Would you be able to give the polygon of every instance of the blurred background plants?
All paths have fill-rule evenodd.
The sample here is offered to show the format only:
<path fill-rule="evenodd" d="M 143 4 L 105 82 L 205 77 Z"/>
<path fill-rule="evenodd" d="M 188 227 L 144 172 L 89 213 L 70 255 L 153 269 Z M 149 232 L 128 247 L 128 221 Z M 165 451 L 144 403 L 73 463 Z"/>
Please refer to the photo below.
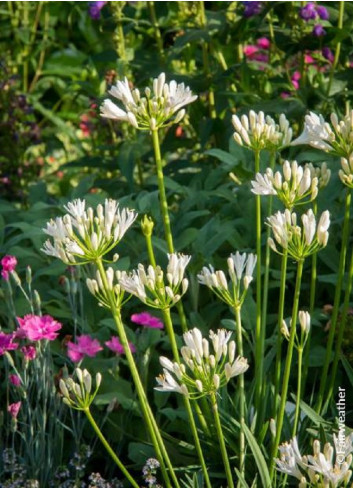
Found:
<path fill-rule="evenodd" d="M 26 267 L 30 265 L 43 312 L 63 323 L 60 338 L 51 344 L 50 357 L 36 358 L 37 362 L 50 362 L 46 383 L 70 363 L 66 355 L 66 343 L 83 334 L 94 335 L 103 346 L 114 330 L 114 325 L 90 297 L 79 271 L 47 258 L 40 250 L 43 243 L 42 228 L 51 217 L 61 214 L 62 205 L 72 198 L 85 198 L 92 207 L 108 196 L 153 218 L 156 224 L 153 240 L 158 260 L 166 252 L 158 201 L 158 190 L 149 135 L 126 124 L 99 118 L 99 106 L 112 84 L 126 76 L 137 86 L 144 86 L 159 73 L 190 86 L 199 99 L 190 106 L 183 123 L 163 131 L 162 152 L 165 161 L 164 172 L 176 249 L 194 256 L 189 268 L 190 286 L 184 305 L 191 324 L 205 330 L 222 326 L 236 329 L 226 306 L 216 301 L 206 289 L 200 294 L 195 275 L 209 261 L 217 268 L 233 250 L 253 248 L 255 241 L 255 208 L 249 185 L 254 173 L 253 154 L 232 141 L 231 115 L 263 110 L 272 117 L 284 113 L 298 133 L 307 110 L 342 116 L 349 109 L 353 86 L 352 67 L 352 40 L 353 6 L 351 2 L 323 2 L 311 8 L 304 2 L 23 2 L 0 2 L 0 186 L 0 254 L 17 256 L 19 276 L 24 277 Z M 46 393 L 49 404 L 60 410 L 59 439 L 71 440 L 55 457 L 51 474 L 38 474 L 36 468 L 44 455 L 33 451 L 32 462 L 20 436 L 37 425 L 20 414 L 16 434 L 7 411 L 8 404 L 19 400 L 9 385 L 5 358 L 1 363 L 1 393 L 3 462 L 1 480 L 13 480 L 17 471 L 8 467 L 12 463 L 27 470 L 20 480 L 39 479 L 41 484 L 64 484 L 66 480 L 89 484 L 88 475 L 103 463 L 105 480 L 114 478 L 114 467 L 99 451 L 93 452 L 96 441 L 77 412 L 71 420 L 56 403 L 56 389 Z M 325 160 L 333 174 L 329 190 L 319 194 L 318 209 L 331 208 L 332 216 L 329 245 L 319 254 L 317 298 L 312 318 L 313 326 L 306 393 L 308 401 L 314 394 L 324 357 L 339 256 L 343 211 L 342 186 L 337 174 L 338 159 L 313 149 L 293 147 L 282 152 L 286 158 L 320 165 Z M 109 428 L 110 441 L 137 474 L 154 451 L 144 440 L 142 421 L 127 373 L 126 360 L 105 348 L 96 358 L 85 357 L 83 363 L 90 371 L 103 373 L 103 384 L 94 404 L 100 425 Z M 136 360 L 150 393 L 159 369 L 156 352 L 168 351 L 168 342 L 160 330 L 141 327 L 128 320 L 132 313 L 141 312 L 141 306 L 133 299 L 125 308 L 128 336 L 137 348 Z M 183 432 L 183 409 L 175 410 L 164 396 L 154 393 L 153 398 L 172 458 L 187 470 L 195 462 L 192 441 L 185 433 L 185 440 L 179 441 L 174 436 Z M 280 259 L 272 255 L 269 285 L 266 368 L 272 360 L 280 270 Z M 119 246 L 119 268 L 126 269 L 147 260 L 143 235 L 136 225 Z M 353 386 L 351 326 L 343 344 L 345 356 L 337 375 L 337 385 Z M 9 307 L 8 283 L 2 281 L 0 311 L 1 328 L 7 332 L 13 327 L 14 310 Z M 243 326 L 250 339 L 253 335 L 256 311 L 252 294 L 248 294 L 243 307 Z M 14 283 L 12 298 L 18 317 L 30 313 L 29 303 Z M 229 443 L 234 443 L 236 420 L 223 418 Z M 318 434 L 325 422 L 308 408 L 304 410 Z M 221 458 L 205 439 L 215 474 L 221 467 Z M 86 443 L 92 456 L 82 455 L 82 463 L 70 463 Z M 44 363 L 40 363 L 31 376 L 34 387 Z M 270 155 L 263 151 L 261 168 L 268 166 Z M 309 273 L 304 272 L 303 290 L 309 290 Z M 289 262 L 289 278 L 294 278 L 295 266 Z M 288 298 L 294 290 L 294 280 L 288 282 Z M 287 301 L 284 316 L 290 316 L 291 301 Z M 232 400 L 224 398 L 222 408 L 227 410 Z M 186 485 L 197 485 L 190 472 Z M 36 395 L 29 389 L 28 398 L 35 403 Z M 52 427 L 44 428 L 50 443 Z M 245 357 L 250 350 L 249 342 L 244 345 Z M 331 408 L 329 421 L 334 421 L 335 411 Z M 317 6 L 326 7 L 327 15 L 322 12 Z"/>

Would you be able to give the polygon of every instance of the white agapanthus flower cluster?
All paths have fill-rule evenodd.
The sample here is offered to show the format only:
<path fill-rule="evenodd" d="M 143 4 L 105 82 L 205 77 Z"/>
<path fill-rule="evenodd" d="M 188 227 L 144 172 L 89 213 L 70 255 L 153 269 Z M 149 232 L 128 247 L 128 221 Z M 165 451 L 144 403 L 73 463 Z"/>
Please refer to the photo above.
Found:
<path fill-rule="evenodd" d="M 88 278 L 86 280 L 86 284 L 91 294 L 95 296 L 99 304 L 100 305 L 109 309 L 111 308 L 111 298 L 114 297 L 114 310 L 120 310 L 123 305 L 129 298 L 124 300 L 125 290 L 120 285 L 120 280 L 124 277 L 126 277 L 126 272 L 117 270 L 115 272 L 112 267 L 108 267 L 105 272 L 107 283 L 107 287 L 105 287 L 100 272 L 96 270 L 96 276 L 94 279 Z"/>
<path fill-rule="evenodd" d="M 185 293 L 188 287 L 188 279 L 184 277 L 186 268 L 191 258 L 191 256 L 176 253 L 168 254 L 168 263 L 165 275 L 160 266 L 153 267 L 152 265 L 148 266 L 146 270 L 142 264 L 139 264 L 137 269 L 130 274 L 124 274 L 119 281 L 121 288 L 138 298 L 148 306 L 158 309 L 164 309 L 169 308 L 176 304 Z"/>
<path fill-rule="evenodd" d="M 274 150 L 278 150 L 290 144 L 292 137 L 292 130 L 284 114 L 280 115 L 278 124 L 269 116 L 267 116 L 261 111 L 257 113 L 250 109 L 249 115 L 243 115 L 239 118 L 236 114 L 232 116 L 232 121 L 235 131 L 233 135 L 234 139 L 239 145 L 248 147 L 253 150 L 258 151 L 263 149 Z"/>
<path fill-rule="evenodd" d="M 257 259 L 256 255 L 251 253 L 249 254 L 245 253 L 241 254 L 237 251 L 235 254 L 231 254 L 227 260 L 228 268 L 228 274 L 231 280 L 229 284 L 225 274 L 221 269 L 216 271 L 212 265 L 203 268 L 201 272 L 197 276 L 199 283 L 207 286 L 223 301 L 233 307 L 240 307 L 242 304 L 249 286 L 253 279 L 253 274 Z"/>
<path fill-rule="evenodd" d="M 47 227 L 43 229 L 45 233 L 53 238 L 53 240 L 48 239 L 44 244 L 42 251 L 48 255 L 60 258 L 64 263 L 71 264 L 79 264 L 91 262 L 101 258 L 112 250 L 118 244 L 137 217 L 137 212 L 124 208 L 120 211 L 118 202 L 111 199 L 106 199 L 104 206 L 99 204 L 95 211 L 90 207 L 86 208 L 86 204 L 85 200 L 77 199 L 63 207 L 68 213 L 63 216 L 52 219 L 47 223 Z"/>
<path fill-rule="evenodd" d="M 338 173 L 341 180 L 343 184 L 352 189 L 353 187 L 353 153 L 348 159 L 344 158 L 341 158 L 341 168 Z"/>
<path fill-rule="evenodd" d="M 306 163 L 304 166 L 304 171 L 307 167 L 310 170 L 312 179 L 316 177 L 318 180 L 318 188 L 321 189 L 327 186 L 330 180 L 331 176 L 331 170 L 327 168 L 327 163 L 323 162 L 320 167 L 314 167 L 312 163 Z"/>
<path fill-rule="evenodd" d="M 217 392 L 222 387 L 228 383 L 230 379 L 244 373 L 248 368 L 248 361 L 243 357 L 235 357 L 236 349 L 235 341 L 229 341 L 232 333 L 223 329 L 217 330 L 217 332 L 210 331 L 209 337 L 211 342 L 202 337 L 202 333 L 197 327 L 183 334 L 185 346 L 181 347 L 181 352 L 183 363 L 173 362 L 165 357 L 160 357 L 160 362 L 163 368 L 163 374 L 156 378 L 158 385 L 155 390 L 166 392 L 177 392 L 195 399 Z"/>
<path fill-rule="evenodd" d="M 278 171 L 274 173 L 271 168 L 267 168 L 265 174 L 257 173 L 254 181 L 251 182 L 252 186 L 252 192 L 257 195 L 275 195 L 279 198 L 286 208 L 291 209 L 295 206 L 301 204 L 305 204 L 312 201 L 317 197 L 318 191 L 318 178 L 312 175 L 312 170 L 308 167 L 304 168 L 295 161 L 284 161 L 282 169 L 282 173 Z"/>
<path fill-rule="evenodd" d="M 315 148 L 344 157 L 349 158 L 353 152 L 353 109 L 340 122 L 336 114 L 332 112 L 330 119 L 331 125 L 325 121 L 321 114 L 318 115 L 312 112 L 305 116 L 304 128 L 301 135 L 290 144 L 294 145 L 307 144 Z"/>
<path fill-rule="evenodd" d="M 275 460 L 278 471 L 296 478 L 299 482 L 299 488 L 311 487 L 320 488 L 329 488 L 348 487 L 352 474 L 352 435 L 346 437 L 344 451 L 339 447 L 337 438 L 334 436 L 334 447 L 329 443 L 325 444 L 322 453 L 320 443 L 317 439 L 313 443 L 313 455 L 301 455 L 298 446 L 297 439 L 293 438 L 289 443 L 286 442 L 279 447 L 280 457 Z"/>
<path fill-rule="evenodd" d="M 300 325 L 299 334 L 297 328 L 295 332 L 295 337 L 294 344 L 296 349 L 303 349 L 306 343 L 310 331 L 311 323 L 311 318 L 309 312 L 301 310 L 298 314 L 299 324 Z M 288 341 L 290 337 L 290 332 L 292 325 L 292 320 L 289 321 L 289 328 L 285 320 L 283 320 L 282 323 L 281 332 Z"/>
<path fill-rule="evenodd" d="M 75 372 L 78 382 L 77 384 L 71 377 L 60 379 L 59 386 L 61 393 L 63 396 L 63 402 L 72 408 L 78 410 L 85 410 L 91 405 L 97 393 L 101 383 L 102 377 L 100 373 L 97 373 L 95 379 L 95 388 L 92 393 L 92 378 L 90 374 L 86 369 L 82 370 L 76 367 Z"/>
<path fill-rule="evenodd" d="M 185 114 L 184 106 L 191 103 L 197 99 L 197 96 L 192 94 L 191 88 L 185 86 L 184 83 L 179 84 L 173 80 L 169 83 L 166 83 L 165 73 L 161 73 L 158 77 L 153 80 L 152 90 L 147 86 L 142 95 L 137 88 L 131 89 L 130 84 L 127 78 L 122 81 L 118 81 L 117 84 L 110 89 L 109 94 L 118 99 L 123 104 L 125 111 L 108 99 L 105 99 L 101 107 L 101 116 L 106 118 L 124 121 L 126 121 L 138 129 L 149 130 L 168 126 L 181 121 Z"/>
<path fill-rule="evenodd" d="M 328 230 L 330 223 L 329 211 L 324 211 L 317 224 L 314 213 L 311 209 L 301 216 L 302 228 L 298 224 L 297 213 L 291 213 L 287 208 L 283 213 L 279 212 L 267 218 L 268 223 L 274 235 L 275 241 L 271 238 L 268 241 L 269 245 L 276 253 L 283 254 L 277 247 L 275 242 L 284 250 L 286 250 L 291 257 L 298 261 L 302 260 L 316 252 L 327 245 L 329 235 Z"/>

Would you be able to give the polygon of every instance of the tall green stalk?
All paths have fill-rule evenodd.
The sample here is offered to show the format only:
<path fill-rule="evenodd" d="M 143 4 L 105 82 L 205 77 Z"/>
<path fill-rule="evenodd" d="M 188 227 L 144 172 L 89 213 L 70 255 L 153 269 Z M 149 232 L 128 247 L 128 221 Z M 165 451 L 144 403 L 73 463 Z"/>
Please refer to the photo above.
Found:
<path fill-rule="evenodd" d="M 215 104 L 215 96 L 213 88 L 211 86 L 212 79 L 210 67 L 209 56 L 209 44 L 204 40 L 201 41 L 204 74 L 208 82 L 209 88 L 208 94 L 210 115 L 211 119 L 215 119 L 217 116 Z M 206 17 L 204 1 L 202 0 L 198 2 L 200 17 L 200 25 L 202 29 L 207 29 L 207 19 Z"/>
<path fill-rule="evenodd" d="M 257 258 L 256 289 L 256 319 L 255 342 L 255 376 L 256 380 L 255 389 L 255 402 L 256 412 L 259 413 L 261 409 L 261 401 L 263 382 L 263 368 L 264 346 L 264 333 L 262 333 L 261 324 L 261 290 L 262 286 L 261 279 L 261 229 L 262 225 L 261 216 L 261 195 L 255 195 L 256 215 L 256 250 Z M 255 174 L 260 171 L 260 150 L 254 150 L 255 166 Z"/>
<path fill-rule="evenodd" d="M 273 418 L 275 419 L 277 414 L 279 390 L 280 386 L 281 372 L 282 344 L 283 339 L 281 331 L 284 314 L 284 308 L 286 284 L 286 276 L 287 268 L 288 254 L 285 249 L 282 256 L 281 265 L 281 274 L 280 283 L 279 304 L 278 311 L 277 332 L 276 352 L 275 373 L 275 379 L 274 386 L 275 384 L 274 407 Z"/>
<path fill-rule="evenodd" d="M 300 291 L 302 275 L 304 260 L 299 260 L 297 266 L 297 273 L 293 304 L 290 335 L 288 345 L 284 374 L 281 393 L 281 401 L 278 415 L 276 421 L 276 437 L 272 448 L 270 462 L 270 474 L 272 480 L 275 468 L 274 457 L 276 456 L 282 431 L 286 404 L 292 360 L 294 346 L 296 333 L 296 328 L 299 304 Z"/>
<path fill-rule="evenodd" d="M 338 41 L 336 46 L 333 63 L 332 64 L 329 76 L 329 81 L 327 87 L 327 96 L 329 96 L 331 89 L 332 84 L 334 75 L 336 70 L 339 59 L 341 47 L 341 41 Z M 340 0 L 339 5 L 339 14 L 337 28 L 342 30 L 343 26 L 344 11 L 345 5 L 344 7 L 345 2 Z"/>
<path fill-rule="evenodd" d="M 171 487 L 170 479 L 164 461 L 166 462 L 172 479 L 176 487 L 179 487 L 178 481 L 176 477 L 162 438 L 150 407 L 132 354 L 120 314 L 120 310 L 116 310 L 115 302 L 109 289 L 105 270 L 101 259 L 96 262 L 105 289 L 110 298 L 111 310 L 117 329 L 119 337 L 125 353 L 131 373 L 136 389 L 145 423 L 149 432 L 157 457 L 160 463 L 163 476 L 167 486 Z"/>
<path fill-rule="evenodd" d="M 234 488 L 234 484 L 229 460 L 226 447 L 223 433 L 220 419 L 218 409 L 216 394 L 212 393 L 211 396 L 211 401 L 215 424 L 216 429 L 220 448 L 222 457 L 227 479 L 228 487 L 230 488 Z"/>
<path fill-rule="evenodd" d="M 333 308 L 328 340 L 324 365 L 321 377 L 320 386 L 316 408 L 317 413 L 321 412 L 322 405 L 326 388 L 326 385 L 328 374 L 329 365 L 331 361 L 332 350 L 335 332 L 339 311 L 341 296 L 342 284 L 345 268 L 346 255 L 349 236 L 349 224 L 351 200 L 351 191 L 348 187 L 346 191 L 344 219 L 342 237 L 342 242 L 339 262 L 338 275 L 336 284 Z"/>
<path fill-rule="evenodd" d="M 208 472 L 204 458 L 201 445 L 198 434 L 197 429 L 191 407 L 190 400 L 185 396 L 183 396 L 184 405 L 188 414 L 189 421 L 192 434 L 194 439 L 196 451 L 200 462 L 203 473 L 205 479 L 206 487 L 211 488 L 212 486 L 209 477 Z M 174 358 L 176 362 L 180 363 L 180 359 L 173 326 L 170 313 L 170 309 L 164 309 L 163 312 L 163 316 L 166 329 L 171 345 Z M 203 419 L 202 412 L 201 414 Z"/>
<path fill-rule="evenodd" d="M 240 374 L 238 378 L 239 392 L 239 403 L 240 407 L 239 412 L 239 422 L 240 426 L 239 441 L 239 471 L 243 477 L 245 473 L 245 436 L 243 426 L 245 422 L 245 402 L 244 379 L 244 374 Z M 236 322 L 237 332 L 237 345 L 238 355 L 242 357 L 243 355 L 242 327 L 241 320 L 241 310 L 239 306 L 234 308 Z"/>
<path fill-rule="evenodd" d="M 164 62 L 165 64 L 165 54 L 163 46 L 163 41 L 160 30 L 155 10 L 155 2 L 153 1 L 148 1 L 147 4 L 149 10 L 151 21 L 153 28 L 156 42 L 160 58 L 163 64 Z"/>
<path fill-rule="evenodd" d="M 303 348 L 301 347 L 297 349 L 298 353 L 298 380 L 297 384 L 296 403 L 294 421 L 293 427 L 292 434 L 293 437 L 297 435 L 298 422 L 299 418 L 300 410 L 300 405 L 302 386 L 301 387 L 302 377 L 302 368 L 303 352 Z"/>
<path fill-rule="evenodd" d="M 104 436 L 95 421 L 88 406 L 84 411 L 84 412 L 92 427 L 105 448 L 111 457 L 125 476 L 127 478 L 134 488 L 139 488 L 139 486 L 120 460 L 118 456 L 117 456 Z"/>
<path fill-rule="evenodd" d="M 326 403 L 328 403 L 332 396 L 334 384 L 336 378 L 338 363 L 341 355 L 341 351 L 342 343 L 346 326 L 349 307 L 349 302 L 351 294 L 353 281 L 353 248 L 352 250 L 349 268 L 348 277 L 345 294 L 341 320 L 340 321 L 335 352 L 333 363 L 332 370 L 330 377 L 330 382 L 327 395 L 326 396 Z"/>

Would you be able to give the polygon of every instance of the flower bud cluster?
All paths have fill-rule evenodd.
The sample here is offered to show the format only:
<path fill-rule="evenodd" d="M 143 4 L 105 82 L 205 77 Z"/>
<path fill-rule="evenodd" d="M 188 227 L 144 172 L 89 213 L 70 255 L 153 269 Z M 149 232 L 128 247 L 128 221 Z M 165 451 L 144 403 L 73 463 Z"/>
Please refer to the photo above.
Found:
<path fill-rule="evenodd" d="M 353 187 L 353 154 L 351 155 L 350 155 L 348 159 L 344 158 L 341 158 L 341 168 L 338 173 L 341 180 L 343 184 L 352 189 Z"/>
<path fill-rule="evenodd" d="M 305 116 L 304 128 L 302 134 L 290 144 L 292 145 L 307 144 L 315 148 L 341 156 L 348 159 L 353 152 L 353 109 L 340 122 L 336 114 L 332 112 L 330 119 L 331 125 L 325 121 L 322 115 L 318 115 L 312 112 Z"/>
<path fill-rule="evenodd" d="M 264 149 L 273 150 L 277 150 L 289 145 L 292 138 L 292 130 L 289 125 L 289 123 L 284 114 L 280 114 L 279 123 L 278 125 L 270 116 L 266 116 L 261 110 L 258 114 L 251 109 L 248 116 L 244 114 L 240 118 L 236 115 L 232 115 L 232 121 L 235 131 L 233 135 L 234 139 L 239 145 L 244 146 L 257 151 Z"/>
<path fill-rule="evenodd" d="M 317 197 L 318 191 L 318 177 L 312 175 L 310 167 L 302 168 L 295 160 L 291 163 L 288 161 L 284 161 L 282 171 L 283 175 L 278 171 L 274 173 L 271 168 L 267 168 L 265 174 L 257 173 L 254 181 L 251 182 L 252 186 L 252 193 L 259 195 L 277 195 L 286 208 L 291 209 L 296 205 L 301 204 L 306 204 L 312 201 Z"/>
<path fill-rule="evenodd" d="M 315 216 L 311 209 L 301 216 L 302 228 L 297 224 L 297 213 L 291 213 L 287 208 L 283 213 L 279 212 L 267 218 L 268 223 L 274 235 L 275 240 L 282 249 L 287 251 L 290 256 L 297 261 L 299 261 L 315 253 L 327 245 L 329 235 L 328 230 L 330 223 L 329 211 L 323 212 L 317 224 Z M 274 240 L 271 238 L 268 239 L 269 246 L 277 253 L 282 254 L 278 249 Z"/>
<path fill-rule="evenodd" d="M 185 346 L 181 347 L 181 354 L 183 359 L 183 363 L 173 362 L 165 357 L 160 357 L 160 362 L 163 368 L 163 374 L 156 378 L 158 385 L 155 389 L 164 392 L 177 392 L 195 399 L 215 393 L 222 387 L 228 383 L 230 379 L 244 373 L 248 368 L 248 361 L 243 357 L 235 357 L 236 350 L 235 341 L 229 341 L 232 333 L 223 329 L 217 330 L 217 332 L 210 331 L 209 337 L 211 342 L 202 337 L 202 333 L 197 327 L 183 334 Z"/>
<path fill-rule="evenodd" d="M 309 335 L 311 324 L 311 318 L 309 312 L 305 311 L 299 311 L 298 316 L 300 328 L 299 329 L 299 336 L 298 333 L 298 329 L 296 329 L 295 335 L 294 346 L 298 349 L 303 350 Z M 281 332 L 288 341 L 290 337 L 290 330 L 292 326 L 292 322 L 290 319 L 289 329 L 285 320 L 283 320 L 282 323 Z"/>
<path fill-rule="evenodd" d="M 75 372 L 78 382 L 77 384 L 71 377 L 60 379 L 59 385 L 63 398 L 63 402 L 72 408 L 78 410 L 84 410 L 89 408 L 97 393 L 101 383 L 102 377 L 100 373 L 97 373 L 95 379 L 95 388 L 92 393 L 92 378 L 90 374 L 86 369 L 82 370 L 76 367 Z"/>
<path fill-rule="evenodd" d="M 231 254 L 227 260 L 228 268 L 228 273 L 230 280 L 229 285 L 225 273 L 221 270 L 215 271 L 212 265 L 208 267 L 203 267 L 202 271 L 197 276 L 199 283 L 207 286 L 223 301 L 233 307 L 240 307 L 244 300 L 249 286 L 253 279 L 253 274 L 257 259 L 256 255 L 245 253 L 241 254 L 237 251 L 235 254 Z"/>
<path fill-rule="evenodd" d="M 279 447 L 280 457 L 275 459 L 278 471 L 296 478 L 299 482 L 298 488 L 313 487 L 325 487 L 329 488 L 348 487 L 352 476 L 352 435 L 345 436 L 344 451 L 334 435 L 334 447 L 329 443 L 325 443 L 322 453 L 319 440 L 314 440 L 313 445 L 313 455 L 306 455 L 302 456 L 299 449 L 296 437 L 291 440 L 283 444 Z"/>
<path fill-rule="evenodd" d="M 112 267 L 106 269 L 107 288 L 104 284 L 100 272 L 97 270 L 95 279 L 86 278 L 86 283 L 87 287 L 92 295 L 96 297 L 100 305 L 109 309 L 112 307 L 111 301 L 112 295 L 114 298 L 114 310 L 120 310 L 122 306 L 128 299 L 124 300 L 125 290 L 120 285 L 121 278 L 126 276 L 126 272 L 117 270 L 115 272 Z"/>
<path fill-rule="evenodd" d="M 327 186 L 330 180 L 331 176 L 331 170 L 327 168 L 327 163 L 323 162 L 320 167 L 314 167 L 312 163 L 306 163 L 304 166 L 304 171 L 307 167 L 310 170 L 312 179 L 316 177 L 318 180 L 318 188 L 321 189 Z"/>
<path fill-rule="evenodd" d="M 136 296 L 143 302 L 151 307 L 158 309 L 164 309 L 169 308 L 178 302 L 188 289 L 188 280 L 184 276 L 186 267 L 191 259 L 191 256 L 176 253 L 168 254 L 168 263 L 165 275 L 160 266 L 153 267 L 152 265 L 148 266 L 147 271 L 142 264 L 139 264 L 137 269 L 130 274 L 124 274 L 119 281 L 121 288 L 131 294 Z"/>
<path fill-rule="evenodd" d="M 61 217 L 56 217 L 48 222 L 44 232 L 53 238 L 53 242 L 49 239 L 45 242 L 42 251 L 48 255 L 60 258 L 64 263 L 71 264 L 81 264 L 90 262 L 101 258 L 112 250 L 120 241 L 126 232 L 136 219 L 137 215 L 135 211 L 124 208 L 120 211 L 118 202 L 111 199 L 106 199 L 104 206 L 99 204 L 95 211 L 90 207 L 86 209 L 86 201 L 78 199 L 66 204 L 65 209 L 68 213 Z"/>
<path fill-rule="evenodd" d="M 109 94 L 121 101 L 124 106 L 124 110 L 120 108 L 109 99 L 104 100 L 101 109 L 101 117 L 129 122 L 133 126 L 138 129 L 145 130 L 154 130 L 158 128 L 165 127 L 181 121 L 185 114 L 184 106 L 191 103 L 197 99 L 197 95 L 193 95 L 189 87 L 185 87 L 184 83 L 178 84 L 174 79 L 169 83 L 165 82 L 165 74 L 161 73 L 158 77 L 153 80 L 152 90 L 147 86 L 142 95 L 137 88 L 131 90 L 129 81 L 125 77 L 124 81 L 118 81 L 116 85 L 111 88 Z"/>

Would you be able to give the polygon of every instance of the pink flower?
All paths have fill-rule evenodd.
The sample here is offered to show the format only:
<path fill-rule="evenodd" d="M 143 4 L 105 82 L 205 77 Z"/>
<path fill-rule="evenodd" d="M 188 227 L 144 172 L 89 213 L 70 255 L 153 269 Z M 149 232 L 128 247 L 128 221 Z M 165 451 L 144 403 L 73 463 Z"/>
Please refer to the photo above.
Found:
<path fill-rule="evenodd" d="M 163 329 L 164 327 L 163 322 L 158 318 L 154 316 L 153 316 L 147 312 L 143 312 L 141 313 L 133 314 L 131 317 L 131 321 L 135 322 L 134 323 L 142 325 L 150 328 L 157 329 Z"/>
<path fill-rule="evenodd" d="M 290 93 L 288 92 L 283 91 L 283 92 L 280 93 L 280 97 L 283 99 L 286 99 L 290 97 Z"/>
<path fill-rule="evenodd" d="M 124 354 L 124 349 L 118 337 L 112 336 L 110 340 L 105 342 L 105 343 L 107 347 L 118 355 Z M 130 349 L 132 353 L 136 353 L 136 349 L 134 345 L 130 342 L 129 343 Z"/>
<path fill-rule="evenodd" d="M 70 341 L 67 343 L 68 349 L 67 353 L 70 359 L 74 362 L 78 362 L 82 360 L 84 356 L 95 357 L 98 352 L 102 349 L 98 340 L 94 339 L 88 335 L 82 335 L 77 338 L 77 344 Z"/>
<path fill-rule="evenodd" d="M 1 274 L 4 279 L 5 280 L 9 280 L 9 273 L 10 273 L 15 270 L 15 268 L 17 264 L 17 260 L 15 256 L 9 255 L 5 255 L 1 260 L 2 269 Z"/>
<path fill-rule="evenodd" d="M 260 38 L 256 41 L 257 46 L 261 48 L 266 50 L 270 48 L 270 40 L 264 37 Z"/>
<path fill-rule="evenodd" d="M 9 382 L 13 385 L 17 387 L 21 385 L 21 380 L 18 375 L 12 374 L 10 375 L 9 376 Z"/>
<path fill-rule="evenodd" d="M 30 361 L 35 359 L 36 357 L 36 349 L 34 346 L 30 345 L 28 346 L 24 346 L 21 348 L 21 352 L 23 353 L 25 360 Z"/>
<path fill-rule="evenodd" d="M 15 335 L 11 333 L 7 334 L 2 332 L 0 332 L 0 355 L 2 355 L 7 351 L 14 350 L 18 348 L 18 343 L 13 343 L 13 338 L 14 340 Z"/>
<path fill-rule="evenodd" d="M 307 64 L 313 64 L 315 60 L 314 59 L 311 55 L 307 54 L 305 54 L 304 57 L 304 62 Z"/>
<path fill-rule="evenodd" d="M 8 407 L 8 411 L 10 414 L 12 418 L 16 419 L 18 415 L 19 411 L 21 407 L 21 401 L 18 401 L 20 402 L 10 404 Z"/>
<path fill-rule="evenodd" d="M 49 341 L 55 340 L 58 335 L 57 331 L 62 328 L 62 324 L 57 321 L 49 315 L 41 316 L 31 314 L 24 316 L 24 318 L 16 317 L 21 327 L 17 330 L 16 335 L 20 337 L 25 337 L 32 341 L 39 341 L 44 339 L 51 340 Z"/>
<path fill-rule="evenodd" d="M 297 90 L 299 89 L 299 81 L 301 77 L 301 76 L 300 72 L 296 71 L 295 71 L 292 76 L 291 79 L 293 87 Z"/>
<path fill-rule="evenodd" d="M 258 46 L 252 45 L 248 45 L 244 47 L 243 51 L 245 56 L 251 59 L 253 59 L 253 57 L 259 50 Z"/>

